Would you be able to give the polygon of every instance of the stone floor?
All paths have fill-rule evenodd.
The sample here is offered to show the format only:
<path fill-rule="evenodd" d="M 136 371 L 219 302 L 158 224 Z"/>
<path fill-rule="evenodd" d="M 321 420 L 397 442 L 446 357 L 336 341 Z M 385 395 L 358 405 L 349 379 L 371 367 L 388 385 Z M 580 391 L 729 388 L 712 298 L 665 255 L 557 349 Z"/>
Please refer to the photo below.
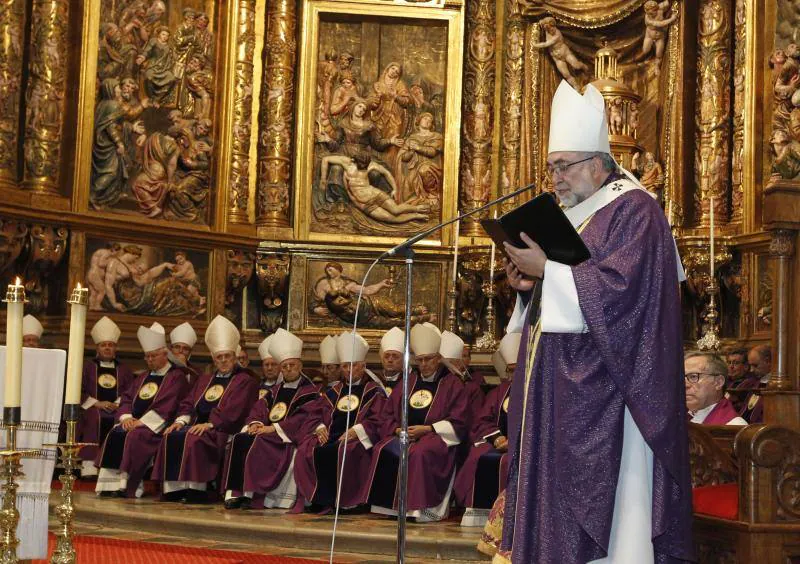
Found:
<path fill-rule="evenodd" d="M 77 492 L 75 496 L 76 533 L 140 541 L 254 552 L 328 560 L 333 517 L 313 515 L 288 515 L 278 510 L 242 511 L 226 511 L 221 504 L 205 505 L 188 505 L 159 502 L 152 499 L 131 500 L 99 499 L 92 493 Z M 335 562 L 357 564 L 395 562 L 397 521 L 373 515 L 350 515 L 339 517 Z M 412 563 L 439 561 L 455 564 L 489 560 L 474 549 L 480 535 L 480 530 L 461 528 L 456 520 L 420 525 L 409 523 L 407 528 L 406 561 Z M 53 495 L 50 504 L 56 504 L 59 496 Z M 50 527 L 55 530 L 54 520 Z"/>

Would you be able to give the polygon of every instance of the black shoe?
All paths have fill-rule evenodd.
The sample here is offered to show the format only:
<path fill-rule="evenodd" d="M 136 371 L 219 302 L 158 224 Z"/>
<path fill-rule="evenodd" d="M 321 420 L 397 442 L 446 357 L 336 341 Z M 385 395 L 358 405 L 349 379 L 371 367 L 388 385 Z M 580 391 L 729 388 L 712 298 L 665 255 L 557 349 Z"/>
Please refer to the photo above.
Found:
<path fill-rule="evenodd" d="M 244 500 L 249 499 L 245 497 L 235 497 L 224 501 L 224 505 L 225 509 L 233 510 L 234 509 L 239 509 L 242 507 Z"/>
<path fill-rule="evenodd" d="M 120 498 L 124 499 L 128 497 L 127 496 L 126 490 L 122 489 L 115 491 L 114 494 L 115 494 L 117 498 Z"/>
<path fill-rule="evenodd" d="M 240 508 L 244 510 L 248 510 L 252 508 L 252 499 L 246 496 L 242 498 L 239 498 L 243 500 L 242 501 L 240 507 Z"/>
<path fill-rule="evenodd" d="M 98 492 L 98 497 L 105 498 L 113 498 L 117 497 L 118 493 L 117 491 L 100 491 L 102 492 Z"/>
<path fill-rule="evenodd" d="M 185 498 L 186 494 L 186 490 L 179 490 L 163 494 L 162 495 L 162 500 L 169 502 L 180 502 Z"/>
<path fill-rule="evenodd" d="M 207 493 L 208 492 L 190 489 L 187 491 L 183 502 L 187 504 L 205 504 L 210 503 L 209 498 Z"/>

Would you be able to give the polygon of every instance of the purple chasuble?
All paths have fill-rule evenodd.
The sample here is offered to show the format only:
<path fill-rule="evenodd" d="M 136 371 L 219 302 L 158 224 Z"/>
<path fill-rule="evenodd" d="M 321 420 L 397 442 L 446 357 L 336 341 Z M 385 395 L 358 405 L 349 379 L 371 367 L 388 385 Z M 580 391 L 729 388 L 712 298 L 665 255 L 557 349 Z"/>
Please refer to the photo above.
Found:
<path fill-rule="evenodd" d="M 135 380 L 135 376 L 129 368 L 116 360 L 112 361 L 113 367 L 103 367 L 98 359 L 86 360 L 83 367 L 81 395 L 81 403 L 84 404 L 90 397 L 100 401 L 115 402 L 125 394 L 133 384 Z M 106 412 L 93 405 L 82 411 L 78 426 L 78 441 L 82 442 L 102 444 L 116 421 L 117 410 Z M 92 446 L 81 449 L 80 456 L 82 460 L 93 460 L 97 457 L 98 446 Z"/>
<path fill-rule="evenodd" d="M 371 460 L 371 446 L 378 442 L 385 424 L 387 399 L 383 388 L 364 375 L 360 386 L 353 385 L 352 395 L 359 398 L 357 404 L 354 397 L 348 403 L 348 386 L 339 382 L 323 390 L 318 398 L 302 407 L 310 413 L 297 428 L 291 431 L 295 437 L 304 436 L 300 440 L 295 459 L 295 477 L 298 493 L 298 499 L 294 511 L 301 511 L 305 502 L 329 507 L 334 505 L 344 449 L 338 439 L 343 432 L 347 405 L 351 405 L 350 426 L 362 425 L 369 448 L 360 439 L 348 440 L 346 444 L 346 466 L 341 487 L 341 507 L 349 507 L 359 504 L 365 477 L 368 473 Z M 330 437 L 326 444 L 320 445 L 314 431 L 320 423 L 328 429 Z"/>
<path fill-rule="evenodd" d="M 622 451 L 624 410 L 626 406 L 653 454 L 652 506 L 652 539 L 656 563 L 676 562 L 693 559 L 691 495 L 677 265 L 674 242 L 662 210 L 644 190 L 630 190 L 596 212 L 580 235 L 592 254 L 590 259 L 572 269 L 580 306 L 589 332 L 573 334 L 543 333 L 534 352 L 528 349 L 533 332 L 530 317 L 526 321 L 511 393 L 509 416 L 509 449 L 511 456 L 501 551 L 510 551 L 514 564 L 582 563 L 607 556 Z M 528 379 L 526 363 L 532 353 L 535 359 Z"/>
<path fill-rule="evenodd" d="M 706 417 L 702 423 L 704 425 L 727 425 L 729 421 L 739 416 L 739 415 L 729 400 L 722 398 Z"/>
<path fill-rule="evenodd" d="M 409 375 L 409 427 L 416 425 L 433 425 L 442 422 L 449 422 L 459 441 L 467 438 L 469 405 L 465 387 L 459 377 L 440 367 L 434 382 L 424 382 L 416 371 Z M 455 469 L 457 445 L 449 446 L 437 432 L 431 432 L 410 443 L 408 473 L 408 511 L 414 511 L 435 507 L 441 504 L 447 492 Z M 397 483 L 400 450 L 399 441 L 393 431 L 400 426 L 402 394 L 399 387 L 390 398 L 392 417 L 385 429 L 386 437 L 376 445 L 364 490 L 364 499 L 371 505 L 393 509 L 397 508 Z"/>
<path fill-rule="evenodd" d="M 223 477 L 223 490 L 231 490 L 236 498 L 246 491 L 258 494 L 267 494 L 279 485 L 289 467 L 297 445 L 306 435 L 301 433 L 305 427 L 305 420 L 309 415 L 308 409 L 301 409 L 307 404 L 319 398 L 318 388 L 307 376 L 301 375 L 297 388 L 289 388 L 282 382 L 274 386 L 264 397 L 256 402 L 245 420 L 245 424 L 260 422 L 267 426 L 278 426 L 290 442 L 286 442 L 277 432 L 268 434 L 251 435 L 246 432 L 241 432 L 235 435 L 229 447 Z"/>
<path fill-rule="evenodd" d="M 244 423 L 247 414 L 257 395 L 258 382 L 254 374 L 245 368 L 236 366 L 231 374 L 226 376 L 217 373 L 204 375 L 197 380 L 191 393 L 181 403 L 177 416 L 190 416 L 190 424 L 172 432 L 164 438 L 157 454 L 152 474 L 155 480 L 168 481 L 210 482 L 217 478 L 229 436 L 239 431 Z M 191 426 L 210 422 L 214 426 L 198 436 L 187 432 Z"/>
<path fill-rule="evenodd" d="M 469 455 L 463 466 L 459 469 L 454 486 L 455 497 L 458 504 L 464 507 L 491 509 L 499 493 L 505 488 L 508 472 L 508 453 L 496 450 L 491 443 L 499 436 L 508 436 L 507 419 L 511 381 L 503 381 L 487 395 L 481 414 L 473 426 L 470 437 L 471 447 Z"/>
<path fill-rule="evenodd" d="M 180 403 L 188 391 L 187 369 L 170 364 L 168 372 L 162 376 L 145 371 L 141 374 L 123 397 L 117 413 L 117 420 L 124 415 L 130 415 L 136 419 L 140 419 L 150 412 L 154 412 L 164 423 L 161 428 L 154 430 L 144 424 L 126 432 L 118 423 L 108 434 L 94 465 L 103 468 L 117 469 L 128 474 L 127 496 L 132 497 L 152 458 L 156 453 L 161 442 L 163 428 L 174 419 Z"/>

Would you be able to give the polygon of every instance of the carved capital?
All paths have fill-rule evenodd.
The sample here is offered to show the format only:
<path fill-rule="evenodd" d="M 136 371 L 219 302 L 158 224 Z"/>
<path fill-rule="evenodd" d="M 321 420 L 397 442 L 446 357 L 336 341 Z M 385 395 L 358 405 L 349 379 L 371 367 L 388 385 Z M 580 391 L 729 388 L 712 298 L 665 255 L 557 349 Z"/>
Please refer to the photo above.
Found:
<path fill-rule="evenodd" d="M 769 250 L 770 256 L 780 258 L 786 258 L 790 257 L 794 254 L 795 246 L 795 240 L 797 235 L 796 231 L 790 230 L 778 229 L 770 232 L 771 236 Z"/>
<path fill-rule="evenodd" d="M 283 326 L 286 318 L 286 309 L 289 287 L 290 261 L 290 255 L 286 253 L 263 251 L 258 251 L 256 262 L 256 274 L 258 279 L 259 304 L 261 329 L 270 333 Z"/>
<path fill-rule="evenodd" d="M 18 177 L 17 162 L 18 155 L 19 119 L 22 78 L 23 53 L 24 49 L 22 44 L 25 30 L 25 0 L 0 0 L 0 183 L 14 188 Z"/>

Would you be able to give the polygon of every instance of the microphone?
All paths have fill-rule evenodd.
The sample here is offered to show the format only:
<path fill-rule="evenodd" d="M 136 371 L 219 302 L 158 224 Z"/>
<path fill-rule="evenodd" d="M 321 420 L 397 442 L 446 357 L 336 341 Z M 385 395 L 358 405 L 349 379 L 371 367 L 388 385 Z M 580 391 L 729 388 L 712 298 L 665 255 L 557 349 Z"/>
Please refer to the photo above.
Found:
<path fill-rule="evenodd" d="M 488 208 L 517 196 L 536 187 L 534 182 L 509 194 L 504 195 L 481 206 L 475 209 L 457 216 L 434 226 L 410 238 L 390 249 L 382 253 L 377 260 L 378 262 L 386 258 L 398 255 L 403 256 L 407 254 L 412 246 L 429 235 L 441 229 L 446 226 L 462 219 L 476 214 Z"/>

